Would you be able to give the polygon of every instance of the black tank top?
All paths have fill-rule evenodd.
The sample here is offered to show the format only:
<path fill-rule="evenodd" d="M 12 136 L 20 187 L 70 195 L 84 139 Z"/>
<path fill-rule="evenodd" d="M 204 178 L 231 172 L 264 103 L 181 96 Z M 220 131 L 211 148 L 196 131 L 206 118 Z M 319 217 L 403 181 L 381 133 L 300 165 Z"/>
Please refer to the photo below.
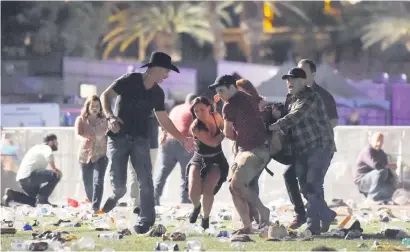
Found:
<path fill-rule="evenodd" d="M 195 138 L 195 140 L 197 147 L 197 153 L 203 155 L 209 155 L 216 154 L 222 152 L 222 147 L 220 143 L 218 146 L 214 147 L 207 145 L 199 140 L 196 136 Z M 215 118 L 213 114 L 212 114 L 217 130 L 214 136 L 217 136 L 222 133 L 217 124 Z"/>

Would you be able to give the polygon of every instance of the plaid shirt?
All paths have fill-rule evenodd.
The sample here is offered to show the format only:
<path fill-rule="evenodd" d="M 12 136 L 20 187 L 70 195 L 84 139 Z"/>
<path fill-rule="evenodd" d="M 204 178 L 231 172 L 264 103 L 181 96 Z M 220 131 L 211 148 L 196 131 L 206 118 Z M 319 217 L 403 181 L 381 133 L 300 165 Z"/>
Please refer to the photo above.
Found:
<path fill-rule="evenodd" d="M 310 88 L 307 87 L 291 100 L 289 113 L 275 123 L 279 126 L 282 132 L 286 133 L 290 131 L 291 146 L 293 154 L 301 154 L 313 148 L 324 148 L 335 152 L 336 148 L 334 140 L 334 132 L 322 100 L 318 94 Z"/>

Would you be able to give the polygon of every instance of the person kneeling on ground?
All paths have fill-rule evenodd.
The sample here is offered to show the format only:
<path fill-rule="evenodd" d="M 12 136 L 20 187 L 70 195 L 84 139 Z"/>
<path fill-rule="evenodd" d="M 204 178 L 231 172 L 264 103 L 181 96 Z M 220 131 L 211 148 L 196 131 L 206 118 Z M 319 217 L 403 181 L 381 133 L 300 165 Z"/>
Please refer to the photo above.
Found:
<path fill-rule="evenodd" d="M 3 199 L 3 203 L 5 206 L 9 206 L 9 202 L 12 201 L 23 204 L 27 204 L 34 207 L 38 204 L 47 204 L 55 206 L 49 202 L 49 197 L 60 180 L 62 175 L 61 171 L 55 167 L 53 152 L 58 150 L 57 136 L 54 134 L 49 134 L 44 139 L 44 144 L 38 144 L 29 149 L 22 160 L 21 164 L 16 177 L 16 181 L 20 184 L 25 193 L 18 192 L 10 189 L 6 189 Z M 46 169 L 49 163 L 51 169 Z"/>
<path fill-rule="evenodd" d="M 357 185 L 360 192 L 373 201 L 385 203 L 390 203 L 395 189 L 396 179 L 391 169 L 396 168 L 396 164 L 388 164 L 388 159 L 386 154 L 382 149 L 384 138 L 383 133 L 378 132 L 373 134 L 371 138 L 370 145 L 365 148 L 359 155 L 356 166 L 357 171 L 355 180 L 355 184 Z"/>

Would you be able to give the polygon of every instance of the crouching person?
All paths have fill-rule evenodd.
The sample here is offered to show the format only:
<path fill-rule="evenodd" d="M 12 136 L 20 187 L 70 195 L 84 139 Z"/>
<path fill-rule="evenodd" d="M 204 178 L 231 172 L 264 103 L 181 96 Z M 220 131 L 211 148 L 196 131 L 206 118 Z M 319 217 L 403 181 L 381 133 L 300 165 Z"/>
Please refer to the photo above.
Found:
<path fill-rule="evenodd" d="M 29 149 L 22 160 L 21 164 L 16 177 L 16 181 L 18 182 L 25 193 L 20 192 L 9 189 L 6 189 L 3 199 L 3 205 L 8 206 L 11 201 L 23 204 L 27 204 L 34 207 L 38 204 L 47 204 L 55 206 L 49 202 L 49 197 L 60 180 L 62 175 L 61 171 L 55 167 L 53 152 L 58 150 L 58 142 L 55 134 L 49 134 L 44 139 L 44 144 L 36 145 Z M 51 169 L 46 169 L 49 164 Z"/>
<path fill-rule="evenodd" d="M 384 140 L 384 135 L 378 132 L 372 135 L 370 143 L 360 154 L 357 161 L 357 172 L 355 182 L 358 187 L 359 191 L 371 200 L 381 203 L 390 204 L 395 190 L 396 180 L 391 168 L 396 168 L 396 164 L 388 164 L 388 159 L 386 154 L 382 148 Z"/>

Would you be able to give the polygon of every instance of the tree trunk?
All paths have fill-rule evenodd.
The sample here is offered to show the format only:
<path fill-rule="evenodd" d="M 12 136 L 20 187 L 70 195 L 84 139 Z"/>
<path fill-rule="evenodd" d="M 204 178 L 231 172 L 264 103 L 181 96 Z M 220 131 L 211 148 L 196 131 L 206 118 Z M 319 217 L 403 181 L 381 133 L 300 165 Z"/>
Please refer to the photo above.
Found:
<path fill-rule="evenodd" d="M 247 45 L 247 49 L 245 53 L 248 62 L 253 63 L 259 61 L 260 57 L 260 51 L 261 43 L 263 39 L 263 1 L 246 1 L 248 2 L 243 2 L 244 6 L 241 15 L 241 27 L 244 32 L 244 38 Z"/>
<path fill-rule="evenodd" d="M 181 57 L 181 50 L 180 45 L 179 34 L 176 33 L 160 32 L 155 36 L 154 40 L 155 46 L 155 51 L 160 51 L 166 53 L 171 56 L 173 61 L 180 61 Z"/>
<path fill-rule="evenodd" d="M 226 48 L 225 44 L 223 40 L 223 27 L 221 27 L 221 25 L 219 21 L 220 17 L 218 17 L 218 13 L 217 13 L 216 9 L 218 2 L 212 1 L 210 1 L 209 4 L 210 20 L 210 24 L 215 40 L 213 46 L 213 55 L 215 60 L 222 60 L 225 58 L 226 52 Z"/>

